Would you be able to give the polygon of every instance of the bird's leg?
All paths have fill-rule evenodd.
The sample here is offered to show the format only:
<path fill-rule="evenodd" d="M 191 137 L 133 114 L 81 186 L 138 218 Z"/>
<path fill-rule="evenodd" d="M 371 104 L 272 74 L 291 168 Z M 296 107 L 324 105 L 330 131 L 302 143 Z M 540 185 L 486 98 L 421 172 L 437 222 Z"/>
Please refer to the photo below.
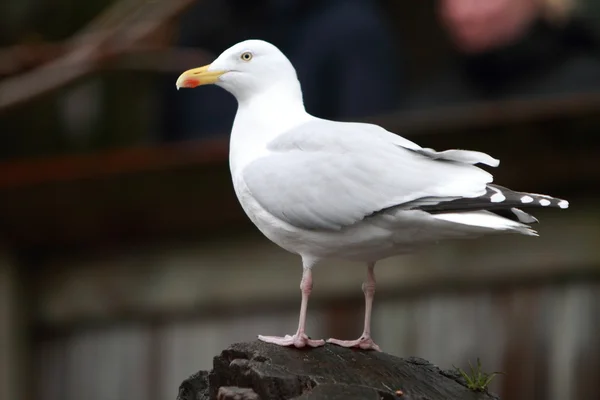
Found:
<path fill-rule="evenodd" d="M 365 350 L 370 349 L 381 351 L 378 345 L 374 343 L 370 336 L 371 316 L 373 302 L 376 284 L 374 270 L 375 263 L 369 263 L 368 266 L 367 277 L 367 281 L 362 284 L 362 289 L 365 296 L 365 310 L 364 329 L 360 338 L 356 340 L 347 341 L 335 339 L 328 339 L 327 342 L 330 343 L 345 347 L 357 347 Z"/>
<path fill-rule="evenodd" d="M 297 332 L 293 336 L 287 335 L 284 337 L 258 335 L 258 339 L 265 342 L 283 346 L 289 346 L 293 345 L 297 348 L 301 348 L 307 346 L 316 347 L 325 345 L 325 340 L 312 340 L 305 334 L 305 330 L 307 310 L 308 301 L 312 288 L 312 272 L 311 267 L 304 266 L 303 270 L 303 274 L 300 286 L 302 297 L 301 305 L 298 328 Z"/>

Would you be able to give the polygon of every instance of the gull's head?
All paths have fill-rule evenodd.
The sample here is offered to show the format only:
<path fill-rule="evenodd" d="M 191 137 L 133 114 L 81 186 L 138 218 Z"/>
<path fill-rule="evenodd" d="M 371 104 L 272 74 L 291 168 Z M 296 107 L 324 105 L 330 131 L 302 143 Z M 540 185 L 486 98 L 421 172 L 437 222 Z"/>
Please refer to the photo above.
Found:
<path fill-rule="evenodd" d="M 223 88 L 231 93 L 239 100 L 246 99 L 277 86 L 287 89 L 293 89 L 299 85 L 295 69 L 285 55 L 276 46 L 261 40 L 246 40 L 231 47 L 218 56 L 211 64 L 201 67 L 188 70 L 182 73 L 177 80 L 176 85 L 177 89 L 182 88 L 193 88 L 203 85 L 214 84 Z"/>

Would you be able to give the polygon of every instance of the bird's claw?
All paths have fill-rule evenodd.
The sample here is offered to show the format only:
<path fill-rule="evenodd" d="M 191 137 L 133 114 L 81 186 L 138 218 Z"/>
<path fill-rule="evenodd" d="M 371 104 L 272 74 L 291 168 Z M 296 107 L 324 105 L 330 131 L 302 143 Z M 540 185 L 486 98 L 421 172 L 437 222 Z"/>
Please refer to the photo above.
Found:
<path fill-rule="evenodd" d="M 301 334 L 299 335 L 295 334 L 294 336 L 286 335 L 285 337 L 271 336 L 267 336 L 259 335 L 258 339 L 264 342 L 273 344 L 281 346 L 293 346 L 297 348 L 302 348 L 306 346 L 315 347 L 323 346 L 326 342 L 323 340 L 315 340 L 311 339 L 305 334 Z"/>
<path fill-rule="evenodd" d="M 354 347 L 359 348 L 363 350 L 372 350 L 381 351 L 380 347 L 368 336 L 363 336 L 356 340 L 343 340 L 335 339 L 331 338 L 327 340 L 327 343 L 333 344 L 344 347 L 350 348 Z"/>

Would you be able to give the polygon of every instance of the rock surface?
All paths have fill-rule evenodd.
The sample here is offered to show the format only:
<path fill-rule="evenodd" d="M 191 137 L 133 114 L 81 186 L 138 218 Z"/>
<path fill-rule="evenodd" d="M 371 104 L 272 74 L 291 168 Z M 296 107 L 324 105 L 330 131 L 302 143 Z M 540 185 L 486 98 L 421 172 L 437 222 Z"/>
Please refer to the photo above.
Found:
<path fill-rule="evenodd" d="M 379 352 L 347 349 L 331 345 L 313 349 L 285 348 L 257 341 L 234 344 L 214 358 L 214 367 L 211 372 L 201 371 L 185 380 L 180 386 L 177 400 L 231 399 L 266 400 L 292 399 L 301 400 L 360 400 L 490 400 L 499 398 L 486 392 L 475 392 L 466 387 L 463 380 L 455 372 L 442 370 L 425 360 L 414 358 L 403 359 Z"/>

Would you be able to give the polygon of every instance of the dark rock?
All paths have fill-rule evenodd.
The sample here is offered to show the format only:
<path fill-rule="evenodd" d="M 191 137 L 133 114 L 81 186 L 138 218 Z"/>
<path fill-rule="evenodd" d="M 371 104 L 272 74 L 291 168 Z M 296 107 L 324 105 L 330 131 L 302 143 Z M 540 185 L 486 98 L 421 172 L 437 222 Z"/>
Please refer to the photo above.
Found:
<path fill-rule="evenodd" d="M 208 393 L 208 371 L 199 371 L 198 373 L 194 374 L 184 381 L 182 383 L 179 388 L 177 400 L 199 400 L 205 398 L 201 396 L 197 397 L 197 393 Z M 208 399 L 207 395 L 204 397 Z"/>
<path fill-rule="evenodd" d="M 251 389 L 247 388 L 231 387 L 227 387 L 223 386 L 219 388 L 217 396 L 217 400 L 259 400 L 259 396 Z"/>
<path fill-rule="evenodd" d="M 311 400 L 325 399 L 332 400 L 456 400 L 499 400 L 495 396 L 486 392 L 476 392 L 467 388 L 460 376 L 450 371 L 443 371 L 425 360 L 413 357 L 405 359 L 378 352 L 348 349 L 332 345 L 305 349 L 285 348 L 257 341 L 233 345 L 214 358 L 214 368 L 210 373 L 202 371 L 189 378 L 181 384 L 177 400 L 232 399 L 249 399 L 276 400 L 280 399 Z"/>

